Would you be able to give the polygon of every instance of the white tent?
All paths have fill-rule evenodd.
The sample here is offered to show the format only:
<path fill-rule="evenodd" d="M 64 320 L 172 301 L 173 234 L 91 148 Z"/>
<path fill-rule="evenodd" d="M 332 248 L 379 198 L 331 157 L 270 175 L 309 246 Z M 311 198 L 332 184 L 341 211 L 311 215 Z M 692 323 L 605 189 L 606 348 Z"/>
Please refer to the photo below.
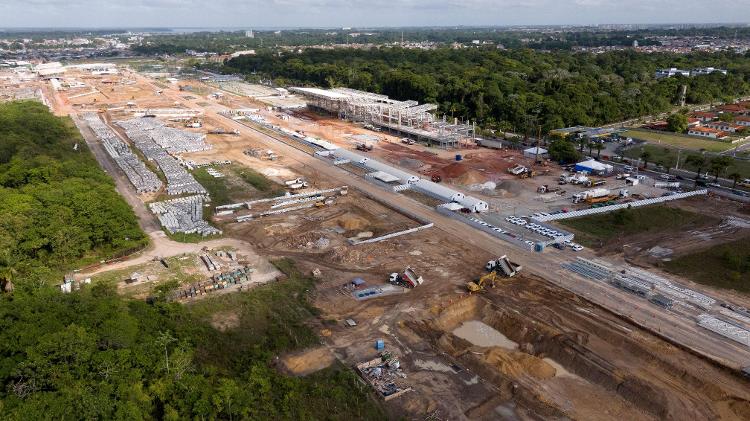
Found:
<path fill-rule="evenodd" d="M 546 158 L 548 153 L 549 152 L 545 149 L 540 147 L 533 147 L 527 149 L 523 151 L 524 156 L 530 158 L 536 158 L 538 153 L 539 158 Z"/>

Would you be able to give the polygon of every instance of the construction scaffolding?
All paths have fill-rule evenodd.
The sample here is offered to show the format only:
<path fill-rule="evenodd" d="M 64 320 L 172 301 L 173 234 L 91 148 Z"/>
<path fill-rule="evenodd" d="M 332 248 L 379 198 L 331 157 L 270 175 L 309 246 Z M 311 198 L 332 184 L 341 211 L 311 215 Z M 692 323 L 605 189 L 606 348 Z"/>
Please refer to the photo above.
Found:
<path fill-rule="evenodd" d="M 457 148 L 463 143 L 472 143 L 475 135 L 475 124 L 461 123 L 456 118 L 451 123 L 444 115 L 441 120 L 432 113 L 439 107 L 434 104 L 419 104 L 415 101 L 402 101 L 391 99 L 388 96 L 345 88 L 336 88 L 329 90 L 314 88 L 297 87 L 289 89 L 304 97 L 309 107 L 325 111 L 336 115 L 341 119 L 368 124 L 374 127 L 382 128 L 444 148 Z"/>

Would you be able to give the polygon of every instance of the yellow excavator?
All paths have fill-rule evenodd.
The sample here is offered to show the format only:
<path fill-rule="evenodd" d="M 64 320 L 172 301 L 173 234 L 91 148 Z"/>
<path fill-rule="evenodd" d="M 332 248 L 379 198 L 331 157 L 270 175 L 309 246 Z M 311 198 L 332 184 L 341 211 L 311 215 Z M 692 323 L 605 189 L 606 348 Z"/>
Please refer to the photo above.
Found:
<path fill-rule="evenodd" d="M 471 281 L 467 283 L 467 290 L 471 293 L 479 292 L 485 290 L 487 286 L 494 288 L 498 275 L 496 271 L 491 272 L 480 277 L 477 281 Z"/>

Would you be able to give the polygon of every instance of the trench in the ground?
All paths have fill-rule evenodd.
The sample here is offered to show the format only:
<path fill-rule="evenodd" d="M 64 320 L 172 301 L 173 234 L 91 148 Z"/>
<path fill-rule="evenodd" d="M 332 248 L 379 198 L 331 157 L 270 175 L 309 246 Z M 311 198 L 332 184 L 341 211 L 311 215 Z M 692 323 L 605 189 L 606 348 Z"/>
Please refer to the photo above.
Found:
<path fill-rule="evenodd" d="M 552 326 L 532 319 L 516 311 L 499 308 L 478 297 L 473 296 L 453 304 L 432 319 L 412 323 L 410 327 L 416 332 L 494 385 L 498 390 L 500 401 L 513 401 L 515 405 L 532 411 L 542 417 L 554 417 L 571 415 L 567 410 L 545 394 L 543 383 L 556 376 L 578 377 L 579 381 L 597 386 L 613 397 L 618 397 L 646 418 L 666 418 L 669 411 L 669 401 L 662 391 L 643 379 L 621 372 L 615 366 L 586 347 L 584 338 L 578 333 L 566 333 Z"/>

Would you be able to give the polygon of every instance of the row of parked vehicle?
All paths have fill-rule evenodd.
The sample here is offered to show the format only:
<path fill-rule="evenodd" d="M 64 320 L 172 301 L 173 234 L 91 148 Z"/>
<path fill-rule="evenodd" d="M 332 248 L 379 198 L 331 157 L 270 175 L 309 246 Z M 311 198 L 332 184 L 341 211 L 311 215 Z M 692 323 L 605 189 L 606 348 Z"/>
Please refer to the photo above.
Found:
<path fill-rule="evenodd" d="M 499 234 L 505 234 L 515 239 L 516 235 L 510 232 L 504 230 L 500 228 L 483 221 L 479 218 L 471 217 L 470 220 L 486 227 Z M 534 246 L 534 241 L 525 240 L 524 243 L 530 246 Z"/>
<path fill-rule="evenodd" d="M 552 238 L 556 238 L 565 235 L 565 233 L 534 223 L 530 223 L 524 218 L 513 216 L 506 217 L 506 221 L 526 228 L 541 235 Z M 580 251 L 584 249 L 584 247 L 571 241 L 565 241 L 563 244 L 570 247 L 575 251 Z M 540 213 L 532 216 L 540 215 L 541 216 L 548 215 Z"/>

